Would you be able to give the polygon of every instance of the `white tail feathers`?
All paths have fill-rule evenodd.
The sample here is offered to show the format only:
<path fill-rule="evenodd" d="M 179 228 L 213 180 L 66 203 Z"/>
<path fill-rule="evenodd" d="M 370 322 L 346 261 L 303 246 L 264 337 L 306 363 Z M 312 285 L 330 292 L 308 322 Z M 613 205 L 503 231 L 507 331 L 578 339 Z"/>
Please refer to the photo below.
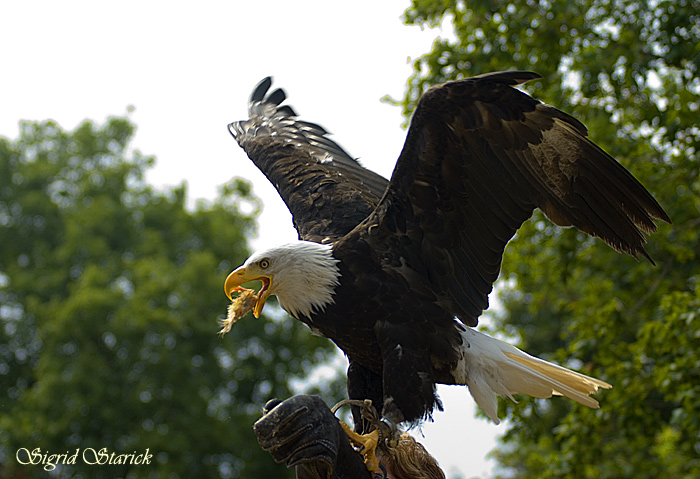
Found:
<path fill-rule="evenodd" d="M 463 334 L 462 358 L 452 373 L 458 383 L 467 385 L 476 402 L 496 424 L 500 422 L 497 415 L 497 395 L 509 398 L 514 401 L 513 394 L 522 393 L 538 398 L 548 398 L 554 395 L 565 396 L 591 408 L 599 408 L 599 403 L 589 396 L 597 392 L 599 388 L 607 389 L 613 387 L 609 384 L 532 356 L 511 345 L 467 327 Z"/>

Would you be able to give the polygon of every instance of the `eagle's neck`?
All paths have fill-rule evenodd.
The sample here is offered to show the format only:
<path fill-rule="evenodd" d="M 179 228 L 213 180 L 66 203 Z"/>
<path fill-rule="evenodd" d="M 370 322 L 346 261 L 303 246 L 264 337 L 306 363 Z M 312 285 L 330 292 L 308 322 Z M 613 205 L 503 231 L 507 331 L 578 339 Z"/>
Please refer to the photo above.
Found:
<path fill-rule="evenodd" d="M 325 310 L 328 305 L 334 303 L 333 295 L 340 280 L 340 270 L 338 266 L 339 261 L 332 255 L 332 246 L 305 241 L 299 241 L 286 246 L 290 249 L 287 255 L 288 261 L 284 268 L 284 274 L 280 274 L 275 290 L 280 306 L 296 318 L 309 317 L 314 313 Z"/>

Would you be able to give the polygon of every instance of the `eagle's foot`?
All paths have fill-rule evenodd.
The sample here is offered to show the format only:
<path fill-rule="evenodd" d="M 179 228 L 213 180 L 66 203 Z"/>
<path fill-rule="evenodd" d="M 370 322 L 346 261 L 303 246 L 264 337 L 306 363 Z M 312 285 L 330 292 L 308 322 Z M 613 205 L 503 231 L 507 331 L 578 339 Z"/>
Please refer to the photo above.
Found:
<path fill-rule="evenodd" d="M 378 429 L 376 429 L 369 433 L 364 435 L 359 434 L 353 431 L 347 424 L 342 421 L 340 423 L 352 444 L 359 448 L 359 452 L 364 458 L 365 465 L 368 471 L 373 473 L 379 470 L 379 461 L 376 454 L 376 450 L 379 443 L 380 433 Z"/>
<path fill-rule="evenodd" d="M 362 416 L 365 419 L 375 428 L 368 434 L 362 435 L 356 432 L 341 420 L 340 422 L 342 427 L 353 445 L 359 448 L 359 451 L 364 458 L 365 464 L 367 468 L 370 472 L 376 472 L 380 467 L 379 461 L 376 454 L 376 450 L 379 445 L 383 445 L 389 447 L 397 447 L 401 433 L 395 422 L 385 417 L 380 418 L 375 407 L 373 407 L 371 400 L 344 400 L 337 404 L 331 409 L 334 414 L 341 406 L 349 404 L 360 407 Z"/>

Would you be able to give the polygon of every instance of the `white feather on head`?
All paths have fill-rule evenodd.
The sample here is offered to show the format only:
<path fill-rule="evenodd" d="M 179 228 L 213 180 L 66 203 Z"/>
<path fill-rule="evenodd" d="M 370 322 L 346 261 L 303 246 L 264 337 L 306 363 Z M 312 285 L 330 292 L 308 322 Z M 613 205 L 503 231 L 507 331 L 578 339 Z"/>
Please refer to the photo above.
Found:
<path fill-rule="evenodd" d="M 330 304 L 334 302 L 333 296 L 335 289 L 339 284 L 340 271 L 337 265 L 339 261 L 332 254 L 332 246 L 308 241 L 298 241 L 292 243 L 276 246 L 266 250 L 254 253 L 245 263 L 246 268 L 251 268 L 266 258 L 269 263 L 264 273 L 272 278 L 269 289 L 271 295 L 276 295 L 280 306 L 296 318 L 305 316 L 310 317 L 312 313 L 322 311 Z"/>

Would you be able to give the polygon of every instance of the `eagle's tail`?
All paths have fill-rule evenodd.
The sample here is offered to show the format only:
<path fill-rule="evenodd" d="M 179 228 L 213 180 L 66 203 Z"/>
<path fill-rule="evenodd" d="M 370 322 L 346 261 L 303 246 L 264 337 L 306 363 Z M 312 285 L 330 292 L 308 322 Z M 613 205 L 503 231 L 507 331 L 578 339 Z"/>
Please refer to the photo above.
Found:
<path fill-rule="evenodd" d="M 589 396 L 602 388 L 607 389 L 613 387 L 609 384 L 532 356 L 511 345 L 467 327 L 462 333 L 463 343 L 462 348 L 463 356 L 453 373 L 458 382 L 467 385 L 476 402 L 497 425 L 498 423 L 496 395 L 507 397 L 514 401 L 513 394 L 522 393 L 538 398 L 548 398 L 554 395 L 565 396 L 591 408 L 599 408 L 599 403 Z"/>

